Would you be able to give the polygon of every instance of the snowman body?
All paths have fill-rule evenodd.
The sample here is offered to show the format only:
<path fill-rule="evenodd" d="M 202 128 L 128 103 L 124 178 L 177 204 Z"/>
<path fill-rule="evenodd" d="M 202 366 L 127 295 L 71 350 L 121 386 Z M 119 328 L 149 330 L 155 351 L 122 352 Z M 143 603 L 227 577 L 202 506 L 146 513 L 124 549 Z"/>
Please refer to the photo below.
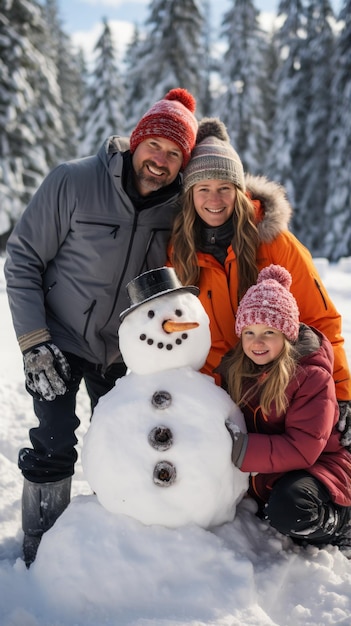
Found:
<path fill-rule="evenodd" d="M 198 299 L 193 293 L 173 292 L 140 305 L 123 320 L 119 333 L 121 352 L 130 372 L 118 381 L 113 389 L 100 399 L 83 442 L 82 463 L 85 476 L 102 506 L 112 513 L 128 515 L 147 525 L 157 524 L 172 528 L 193 524 L 208 528 L 233 520 L 237 504 L 248 489 L 248 474 L 241 472 L 231 462 L 232 440 L 225 426 L 226 419 L 231 418 L 244 433 L 246 428 L 242 413 L 224 390 L 214 384 L 214 380 L 198 371 L 204 363 L 210 347 L 209 319 Z"/>

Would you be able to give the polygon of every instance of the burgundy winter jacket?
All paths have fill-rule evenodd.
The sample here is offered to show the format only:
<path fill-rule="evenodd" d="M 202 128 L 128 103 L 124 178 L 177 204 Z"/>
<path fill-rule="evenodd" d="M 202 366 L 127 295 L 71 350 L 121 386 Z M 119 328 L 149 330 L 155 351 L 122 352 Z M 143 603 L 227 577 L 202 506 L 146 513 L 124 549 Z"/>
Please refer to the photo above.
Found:
<path fill-rule="evenodd" d="M 340 434 L 336 427 L 338 419 L 338 407 L 335 394 L 335 387 L 332 375 L 333 369 L 333 351 L 329 340 L 316 329 L 301 325 L 297 347 L 301 355 L 296 375 L 289 384 L 286 391 L 289 403 L 288 408 L 284 414 L 278 417 L 273 406 L 269 416 L 264 415 L 260 407 L 258 397 L 250 400 L 250 404 L 242 408 L 245 418 L 249 435 L 247 448 L 240 470 L 247 472 L 257 472 L 257 476 L 252 476 L 250 494 L 260 503 L 268 501 L 273 484 L 285 473 L 293 470 L 304 469 L 323 483 L 330 493 L 332 501 L 343 506 L 351 506 L 351 455 L 340 443 Z"/>

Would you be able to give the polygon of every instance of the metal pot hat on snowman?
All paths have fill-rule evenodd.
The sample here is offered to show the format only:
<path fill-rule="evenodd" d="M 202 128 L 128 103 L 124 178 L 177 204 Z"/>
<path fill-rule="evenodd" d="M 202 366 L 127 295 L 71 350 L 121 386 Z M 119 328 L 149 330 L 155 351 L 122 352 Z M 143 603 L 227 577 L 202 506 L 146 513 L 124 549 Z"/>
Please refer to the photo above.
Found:
<path fill-rule="evenodd" d="M 131 306 L 120 315 L 119 343 L 121 352 L 128 369 L 128 374 L 117 381 L 116 386 L 99 400 L 83 444 L 82 463 L 85 476 L 102 506 L 113 513 L 128 515 L 147 525 L 157 524 L 173 528 L 194 523 L 206 529 L 234 519 L 237 504 L 242 498 L 248 487 L 248 475 L 235 468 L 231 461 L 232 440 L 224 424 L 229 416 L 245 433 L 246 429 L 242 413 L 224 390 L 214 384 L 213 379 L 197 371 L 204 365 L 211 343 L 209 319 L 198 297 L 199 289 L 194 286 L 182 286 L 173 268 L 163 267 L 140 274 L 126 286 Z"/>

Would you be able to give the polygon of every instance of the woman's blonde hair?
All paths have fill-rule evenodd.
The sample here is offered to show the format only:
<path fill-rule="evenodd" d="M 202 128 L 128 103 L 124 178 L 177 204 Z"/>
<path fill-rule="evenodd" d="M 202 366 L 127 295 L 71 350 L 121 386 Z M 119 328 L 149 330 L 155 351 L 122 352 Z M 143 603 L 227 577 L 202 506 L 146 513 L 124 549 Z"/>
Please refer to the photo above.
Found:
<path fill-rule="evenodd" d="M 237 298 L 241 298 L 250 286 L 256 283 L 258 272 L 256 260 L 259 237 L 257 227 L 255 223 L 255 210 L 252 202 L 242 190 L 236 187 L 236 196 L 234 210 L 232 215 L 234 235 L 231 244 L 237 258 L 239 294 Z M 201 223 L 195 210 L 193 198 L 193 186 L 182 197 L 182 210 L 175 219 L 171 241 L 173 248 L 171 261 L 180 280 L 185 285 L 191 284 L 198 285 L 200 277 L 200 270 L 198 266 L 196 253 L 199 248 Z"/>
<path fill-rule="evenodd" d="M 291 342 L 284 337 L 284 343 L 282 351 L 276 359 L 265 367 L 257 366 L 244 352 L 241 340 L 226 358 L 226 380 L 228 393 L 237 405 L 243 406 L 258 393 L 260 398 L 260 405 L 264 414 L 269 415 L 271 411 L 272 403 L 275 404 L 276 412 L 278 416 L 286 411 L 288 404 L 288 400 L 286 396 L 286 389 L 290 381 L 295 374 L 297 365 L 297 351 Z M 251 381 L 247 391 L 246 384 Z"/>

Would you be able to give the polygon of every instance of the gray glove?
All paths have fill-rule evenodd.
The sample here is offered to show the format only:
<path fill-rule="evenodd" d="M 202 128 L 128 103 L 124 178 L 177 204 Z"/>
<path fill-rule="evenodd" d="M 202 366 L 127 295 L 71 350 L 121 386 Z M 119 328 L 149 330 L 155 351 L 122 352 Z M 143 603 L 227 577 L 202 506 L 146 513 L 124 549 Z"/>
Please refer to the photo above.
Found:
<path fill-rule="evenodd" d="M 32 348 L 23 354 L 25 379 L 27 391 L 35 398 L 51 401 L 55 399 L 57 395 L 64 395 L 67 389 L 66 384 L 70 378 L 71 374 L 69 363 L 57 346 L 49 342 Z"/>
<path fill-rule="evenodd" d="M 231 436 L 233 444 L 232 451 L 232 461 L 234 465 L 240 469 L 243 461 L 248 443 L 248 435 L 241 432 L 239 427 L 229 419 L 226 419 L 225 425 L 227 429 Z"/>
<path fill-rule="evenodd" d="M 340 441 L 343 446 L 351 453 L 351 400 L 348 401 L 338 401 L 339 409 L 339 420 L 337 426 L 342 435 Z"/>

